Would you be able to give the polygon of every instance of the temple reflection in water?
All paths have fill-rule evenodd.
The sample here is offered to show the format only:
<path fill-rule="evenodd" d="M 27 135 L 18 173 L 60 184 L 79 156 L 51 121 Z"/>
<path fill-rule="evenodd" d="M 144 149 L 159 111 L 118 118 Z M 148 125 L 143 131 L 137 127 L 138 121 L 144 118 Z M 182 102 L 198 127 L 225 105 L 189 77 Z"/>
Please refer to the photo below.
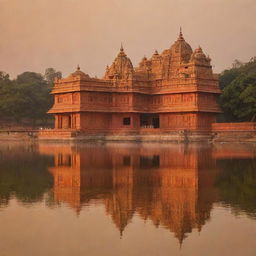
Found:
<path fill-rule="evenodd" d="M 127 255 L 128 250 L 133 255 L 209 255 L 251 255 L 255 255 L 256 205 L 256 144 L 216 144 L 212 145 L 198 144 L 123 144 L 62 144 L 6 142 L 0 145 L 0 208 L 2 235 L 1 239 L 3 251 L 11 240 L 16 239 L 10 246 L 6 255 L 33 255 L 38 252 L 38 246 L 32 250 L 33 245 L 47 244 L 47 251 L 42 251 L 40 255 L 63 255 L 62 251 L 67 250 L 67 255 L 71 255 L 75 244 L 77 248 L 73 255 Z"/>
<path fill-rule="evenodd" d="M 174 233 L 180 243 L 193 228 L 199 231 L 209 218 L 213 203 L 218 199 L 218 192 L 214 185 L 218 174 L 213 155 L 212 148 L 208 147 L 203 148 L 178 146 L 173 147 L 141 146 L 132 145 L 128 146 L 120 146 L 111 145 L 102 147 L 92 146 L 87 147 L 55 146 L 43 145 L 39 147 L 41 153 L 53 152 L 56 166 L 48 168 L 54 177 L 54 197 L 57 202 L 67 203 L 79 214 L 83 206 L 90 204 L 104 204 L 106 211 L 112 218 L 121 235 L 135 214 L 146 220 L 151 220 L 155 226 L 162 226 Z"/>

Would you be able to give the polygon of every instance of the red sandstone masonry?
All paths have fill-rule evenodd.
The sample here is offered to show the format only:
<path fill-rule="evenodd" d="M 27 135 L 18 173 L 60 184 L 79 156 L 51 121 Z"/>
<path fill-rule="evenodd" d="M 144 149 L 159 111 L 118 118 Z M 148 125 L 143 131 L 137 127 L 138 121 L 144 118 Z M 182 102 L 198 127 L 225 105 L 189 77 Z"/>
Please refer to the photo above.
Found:
<path fill-rule="evenodd" d="M 241 123 L 213 123 L 212 126 L 212 131 L 221 132 L 238 131 L 242 131 L 240 132 L 246 131 L 244 132 L 256 131 L 256 123 L 254 122 L 243 122 Z"/>
<path fill-rule="evenodd" d="M 138 138 L 145 136 L 153 136 L 151 140 L 157 141 L 161 139 L 162 136 L 173 137 L 173 140 L 182 140 L 181 138 L 185 136 L 184 130 L 180 130 L 172 129 L 174 130 L 164 129 L 159 130 L 152 128 L 140 128 L 139 132 L 137 129 L 132 130 L 128 129 L 122 131 L 118 129 L 114 130 L 109 130 L 104 132 L 96 130 L 80 130 L 80 131 L 72 129 L 50 129 L 39 131 L 39 138 L 44 139 L 69 139 L 78 137 L 83 136 L 91 136 L 100 135 L 104 137 L 107 136 L 120 136 L 120 140 L 124 140 L 125 135 L 129 141 L 129 136 L 139 136 Z M 212 129 L 206 130 L 191 129 L 187 129 L 187 135 L 189 140 L 193 141 L 197 136 L 201 137 L 201 140 L 210 140 L 207 136 L 212 132 L 216 133 L 215 141 L 230 141 L 231 138 L 234 141 L 246 141 L 255 137 L 256 131 L 256 123 L 248 122 L 242 123 L 212 123 Z M 114 139 L 118 141 L 118 138 Z"/>
<path fill-rule="evenodd" d="M 58 139 L 60 138 L 64 139 L 69 138 L 76 137 L 77 135 L 76 131 L 72 130 L 62 130 L 50 129 L 46 129 L 48 130 L 43 130 L 38 133 L 39 138 L 49 138 L 54 139 L 54 138 Z"/>

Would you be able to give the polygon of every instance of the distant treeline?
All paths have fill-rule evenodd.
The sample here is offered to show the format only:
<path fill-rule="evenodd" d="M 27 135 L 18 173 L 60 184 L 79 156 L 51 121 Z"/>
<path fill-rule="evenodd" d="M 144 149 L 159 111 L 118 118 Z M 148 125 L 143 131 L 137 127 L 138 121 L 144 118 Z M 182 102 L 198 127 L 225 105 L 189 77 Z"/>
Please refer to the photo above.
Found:
<path fill-rule="evenodd" d="M 246 63 L 243 63 L 237 60 L 234 62 L 232 68 L 226 70 L 221 73 L 220 78 L 220 87 L 222 90 L 222 94 L 220 98 L 220 104 L 224 112 L 225 121 L 235 122 L 238 121 L 256 121 L 256 56 Z"/>
<path fill-rule="evenodd" d="M 38 123 L 43 124 L 47 124 L 47 121 L 51 118 L 47 113 L 53 103 L 53 98 L 50 92 L 53 86 L 55 77 L 61 78 L 61 73 L 52 68 L 47 68 L 44 75 L 33 72 L 25 72 L 17 76 L 16 79 L 11 80 L 8 74 L 0 71 L 0 121 L 5 122 L 14 122 L 18 124 L 23 124 L 25 123 L 33 125 Z M 222 91 L 222 94 L 219 101 L 224 114 L 224 121 L 232 122 L 243 121 L 256 121 L 256 56 L 247 63 L 243 63 L 237 60 L 233 64 L 232 68 L 223 71 L 220 75 L 220 87 Z"/>
<path fill-rule="evenodd" d="M 32 72 L 25 72 L 19 75 L 18 75 L 16 79 L 11 80 L 8 74 L 0 71 L 0 121 L 3 123 L 15 123 L 20 125 L 22 124 L 35 125 L 38 123 L 42 124 L 46 124 L 50 117 L 47 112 L 53 103 L 53 98 L 50 92 L 53 86 L 55 77 L 61 78 L 61 72 L 57 72 L 52 68 L 47 68 L 44 75 L 38 73 Z"/>

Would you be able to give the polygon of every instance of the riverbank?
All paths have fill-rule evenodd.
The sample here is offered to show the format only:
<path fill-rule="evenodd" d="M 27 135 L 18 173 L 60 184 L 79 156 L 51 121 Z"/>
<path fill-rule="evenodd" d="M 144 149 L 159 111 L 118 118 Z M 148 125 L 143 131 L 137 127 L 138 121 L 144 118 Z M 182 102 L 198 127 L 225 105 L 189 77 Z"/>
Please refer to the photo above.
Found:
<path fill-rule="evenodd" d="M 37 140 L 38 138 L 38 130 L 0 130 L 0 141 L 22 141 Z"/>
<path fill-rule="evenodd" d="M 0 141 L 37 141 L 60 142 L 98 142 L 96 141 L 105 142 L 144 142 L 177 143 L 202 142 L 207 143 L 220 143 L 224 142 L 241 143 L 256 143 L 256 132 L 241 131 L 201 132 L 183 131 L 179 131 L 159 134 L 121 134 L 99 135 L 85 135 L 85 134 L 73 131 L 64 131 L 53 134 L 54 132 L 52 129 L 51 134 L 44 133 L 45 137 L 40 135 L 41 131 L 35 130 L 20 130 L 14 131 L 6 130 L 2 130 L 0 133 Z"/>

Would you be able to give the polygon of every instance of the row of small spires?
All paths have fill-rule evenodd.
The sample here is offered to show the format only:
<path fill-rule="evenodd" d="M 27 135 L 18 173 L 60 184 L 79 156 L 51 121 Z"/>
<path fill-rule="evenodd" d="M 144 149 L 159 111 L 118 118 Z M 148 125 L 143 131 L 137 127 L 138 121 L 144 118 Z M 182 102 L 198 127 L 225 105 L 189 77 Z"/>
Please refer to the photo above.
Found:
<path fill-rule="evenodd" d="M 182 29 L 180 26 L 180 30 L 178 40 L 184 40 L 183 33 L 182 34 Z M 123 43 L 121 43 L 120 52 L 120 53 L 124 54 L 124 50 Z M 155 56 L 159 55 L 158 51 L 156 49 L 154 53 Z M 78 64 L 77 69 L 77 71 L 80 71 L 80 67 Z M 199 44 L 198 49 L 202 51 L 202 49 L 200 45 Z M 147 58 L 144 54 L 143 60 L 147 60 Z M 107 67 L 108 68 L 109 68 L 108 64 Z M 209 59 L 209 56 L 208 57 Z"/>
<path fill-rule="evenodd" d="M 155 56 L 160 54 L 158 52 L 156 49 L 154 53 Z M 77 67 L 77 71 L 80 71 L 80 67 L 78 63 Z M 147 60 L 147 57 L 144 55 L 143 59 L 144 61 Z M 124 50 L 122 46 L 121 47 L 120 51 L 124 52 Z M 198 49 L 202 50 L 201 46 L 199 45 Z M 108 64 L 106 68 L 108 69 L 109 68 Z M 208 55 L 207 58 L 210 58 Z"/>

